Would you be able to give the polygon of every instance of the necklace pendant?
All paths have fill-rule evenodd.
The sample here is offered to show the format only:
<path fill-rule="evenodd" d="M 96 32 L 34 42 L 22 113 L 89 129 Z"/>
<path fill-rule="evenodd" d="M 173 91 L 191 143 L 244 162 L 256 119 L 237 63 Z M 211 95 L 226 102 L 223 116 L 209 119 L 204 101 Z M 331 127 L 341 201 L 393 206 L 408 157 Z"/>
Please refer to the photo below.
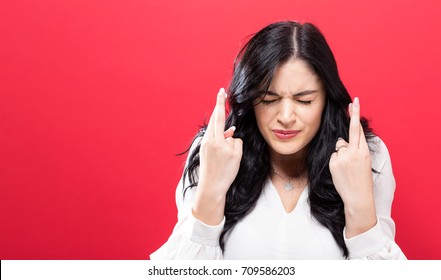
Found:
<path fill-rule="evenodd" d="M 284 189 L 288 191 L 291 191 L 293 188 L 293 186 L 289 180 L 284 186 Z"/>

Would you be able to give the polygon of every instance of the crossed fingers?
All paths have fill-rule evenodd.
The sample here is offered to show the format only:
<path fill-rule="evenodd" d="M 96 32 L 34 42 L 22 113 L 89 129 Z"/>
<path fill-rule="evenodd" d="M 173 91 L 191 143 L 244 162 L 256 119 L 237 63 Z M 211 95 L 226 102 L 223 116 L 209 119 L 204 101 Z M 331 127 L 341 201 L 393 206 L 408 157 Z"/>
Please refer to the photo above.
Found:
<path fill-rule="evenodd" d="M 354 102 L 349 105 L 350 120 L 349 131 L 349 142 L 346 142 L 343 138 L 339 138 L 336 144 L 336 153 L 344 149 L 355 151 L 360 149 L 364 149 L 368 148 L 363 128 L 360 122 L 360 103 L 358 97 L 354 97 Z"/>

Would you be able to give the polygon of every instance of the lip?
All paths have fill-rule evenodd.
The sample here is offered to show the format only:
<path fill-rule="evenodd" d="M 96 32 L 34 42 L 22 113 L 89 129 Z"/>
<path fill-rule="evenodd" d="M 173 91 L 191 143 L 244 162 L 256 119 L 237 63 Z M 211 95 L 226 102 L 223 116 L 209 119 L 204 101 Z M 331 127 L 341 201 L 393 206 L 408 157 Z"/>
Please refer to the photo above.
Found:
<path fill-rule="evenodd" d="M 293 138 L 301 131 L 297 130 L 280 130 L 274 129 L 276 130 L 272 130 L 275 135 L 280 139 L 284 140 Z"/>

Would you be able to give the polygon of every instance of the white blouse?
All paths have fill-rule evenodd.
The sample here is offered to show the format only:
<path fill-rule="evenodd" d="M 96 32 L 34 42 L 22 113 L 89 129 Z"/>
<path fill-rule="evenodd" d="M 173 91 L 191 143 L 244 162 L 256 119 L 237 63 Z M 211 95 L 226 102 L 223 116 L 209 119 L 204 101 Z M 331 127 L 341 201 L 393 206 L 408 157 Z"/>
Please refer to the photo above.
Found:
<path fill-rule="evenodd" d="M 151 260 L 168 259 L 300 259 L 306 260 L 317 259 L 344 259 L 341 251 L 330 232 L 311 216 L 308 200 L 308 186 L 304 189 L 294 209 L 289 214 L 285 211 L 279 196 L 270 179 L 266 183 L 255 207 L 228 232 L 225 238 L 225 247 L 223 252 L 219 245 L 219 238 L 225 222 L 225 218 L 218 226 L 209 226 L 198 220 L 192 214 L 192 202 L 196 193 L 196 187 L 188 190 L 183 198 L 183 183 L 181 178 L 176 190 L 176 202 L 178 209 L 178 221 L 172 233 L 167 242 L 150 256 Z M 395 234 L 395 224 L 391 217 L 391 209 L 395 188 L 395 183 L 388 151 L 384 143 L 377 136 L 371 144 L 374 150 L 372 154 L 372 167 L 380 173 L 373 173 L 374 179 L 374 195 L 377 218 L 377 223 L 374 227 L 363 233 L 347 240 L 343 229 L 343 236 L 350 254 L 349 259 L 407 259 L 394 240 Z"/>

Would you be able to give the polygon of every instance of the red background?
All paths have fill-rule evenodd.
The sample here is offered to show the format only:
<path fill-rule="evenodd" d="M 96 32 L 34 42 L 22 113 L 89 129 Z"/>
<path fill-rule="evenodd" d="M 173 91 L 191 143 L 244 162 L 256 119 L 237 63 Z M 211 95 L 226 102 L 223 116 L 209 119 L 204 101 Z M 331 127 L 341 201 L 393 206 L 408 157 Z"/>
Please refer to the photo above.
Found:
<path fill-rule="evenodd" d="M 174 193 L 186 157 L 174 156 L 185 149 L 205 117 L 210 115 L 218 88 L 226 87 L 230 78 L 234 58 L 247 36 L 271 22 L 288 19 L 313 22 L 323 30 L 337 59 L 342 78 L 351 94 L 360 98 L 364 115 L 371 119 L 376 131 L 389 147 L 397 183 L 393 214 L 397 227 L 397 242 L 410 259 L 441 259 L 440 176 L 439 167 L 440 87 L 441 54 L 440 49 L 441 1 L 254 1 L 217 1 L 65 0 L 18 0 L 1 2 L 0 9 L 0 259 L 145 259 L 167 239 L 176 221 Z"/>

